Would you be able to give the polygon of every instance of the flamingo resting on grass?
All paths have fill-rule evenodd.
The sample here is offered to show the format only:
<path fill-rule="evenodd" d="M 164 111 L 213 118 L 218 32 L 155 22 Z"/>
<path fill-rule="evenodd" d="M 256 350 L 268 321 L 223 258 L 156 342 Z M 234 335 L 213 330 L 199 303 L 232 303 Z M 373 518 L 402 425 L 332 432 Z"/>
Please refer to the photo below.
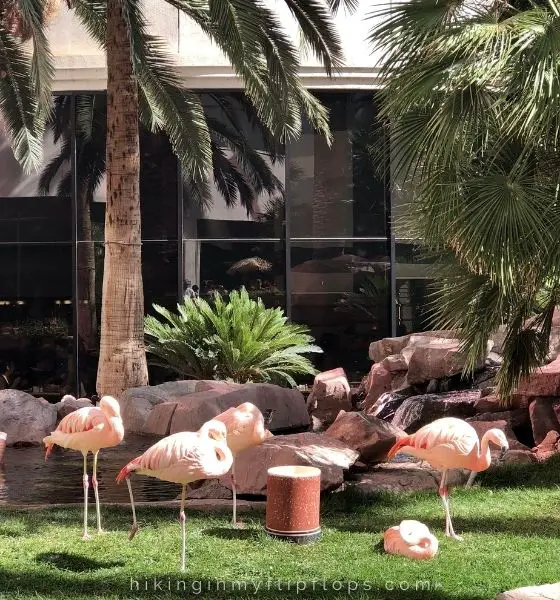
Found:
<path fill-rule="evenodd" d="M 182 485 L 180 513 L 179 517 L 182 529 L 181 571 L 185 571 L 186 557 L 186 536 L 185 515 L 186 487 L 188 483 L 203 479 L 216 478 L 226 474 L 231 467 L 233 460 L 232 454 L 226 442 L 227 429 L 221 421 L 211 420 L 204 424 L 198 432 L 179 432 L 162 439 L 148 449 L 144 453 L 127 464 L 120 472 L 117 478 L 117 483 L 126 478 L 130 496 L 133 518 L 133 525 L 128 539 L 132 539 L 138 530 L 133 495 L 129 477 L 133 472 Z"/>
<path fill-rule="evenodd" d="M 236 407 L 232 407 L 215 417 L 214 420 L 223 422 L 227 430 L 227 444 L 234 458 L 231 468 L 231 479 L 233 499 L 233 506 L 232 525 L 237 527 L 237 499 L 235 473 L 235 457 L 244 450 L 261 444 L 268 437 L 272 435 L 267 429 L 269 425 L 274 411 L 269 409 L 265 411 L 265 417 L 254 404 L 247 402 Z"/>
<path fill-rule="evenodd" d="M 438 550 L 439 545 L 438 541 L 426 525 L 414 520 L 403 520 L 400 525 L 392 527 L 386 530 L 384 534 L 384 548 L 386 552 L 390 554 L 399 555 L 418 560 L 423 560 L 431 558 L 435 556 Z"/>
<path fill-rule="evenodd" d="M 439 494 L 443 502 L 446 518 L 446 536 L 461 540 L 455 533 L 453 529 L 450 512 L 447 482 L 448 469 L 466 469 L 477 473 L 488 469 L 491 463 L 490 443 L 500 447 L 503 453 L 508 450 L 509 444 L 503 431 L 496 428 L 488 430 L 480 441 L 474 428 L 463 420 L 447 416 L 422 427 L 415 433 L 402 438 L 391 448 L 388 455 L 389 459 L 400 453 L 412 455 L 428 462 L 436 469 L 442 472 L 439 488 Z"/>
<path fill-rule="evenodd" d="M 88 495 L 89 481 L 87 471 L 87 456 L 89 452 L 93 453 L 93 466 L 92 483 L 95 495 L 98 533 L 102 533 L 100 508 L 97 475 L 97 464 L 98 454 L 101 449 L 116 446 L 124 439 L 124 429 L 118 401 L 110 396 L 106 396 L 101 399 L 99 407 L 87 407 L 81 408 L 69 414 L 61 420 L 56 430 L 42 440 L 46 447 L 45 459 L 46 461 L 54 445 L 82 452 L 83 456 L 84 522 L 83 540 L 88 540 Z"/>

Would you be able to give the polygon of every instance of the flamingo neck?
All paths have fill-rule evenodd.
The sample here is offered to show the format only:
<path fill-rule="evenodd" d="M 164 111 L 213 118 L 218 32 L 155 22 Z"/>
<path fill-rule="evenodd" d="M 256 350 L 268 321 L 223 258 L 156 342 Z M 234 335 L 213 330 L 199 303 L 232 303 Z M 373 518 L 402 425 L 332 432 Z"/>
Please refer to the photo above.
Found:
<path fill-rule="evenodd" d="M 491 454 L 489 444 L 489 440 L 487 434 L 483 435 L 480 445 L 480 449 L 475 456 L 475 466 L 472 470 L 479 472 L 487 470 L 490 466 L 491 462 Z"/>

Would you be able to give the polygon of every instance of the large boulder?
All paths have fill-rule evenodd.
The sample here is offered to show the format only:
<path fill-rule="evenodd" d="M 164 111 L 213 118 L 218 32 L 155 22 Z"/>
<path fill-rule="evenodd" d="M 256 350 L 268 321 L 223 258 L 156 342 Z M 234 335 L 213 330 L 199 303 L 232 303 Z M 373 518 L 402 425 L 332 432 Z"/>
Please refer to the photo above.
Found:
<path fill-rule="evenodd" d="M 364 409 L 368 416 L 374 416 L 386 420 L 392 420 L 396 411 L 402 404 L 404 400 L 414 395 L 412 388 L 407 388 L 394 392 L 388 392 L 383 394 L 370 406 Z"/>
<path fill-rule="evenodd" d="M 343 483 L 345 470 L 349 469 L 358 458 L 358 452 L 350 448 L 346 444 L 323 433 L 306 433 L 275 436 L 268 439 L 260 445 L 249 449 L 239 454 L 235 460 L 235 474 L 237 490 L 239 494 L 253 494 L 262 495 L 266 494 L 267 480 L 267 472 L 270 467 L 291 465 L 302 466 L 313 466 L 321 469 L 321 490 L 336 489 Z M 219 479 L 222 484 L 231 489 L 231 477 L 227 475 Z"/>
<path fill-rule="evenodd" d="M 392 372 L 386 369 L 382 363 L 376 363 L 372 365 L 369 373 L 364 379 L 361 386 L 361 395 L 364 396 L 362 407 L 366 412 L 370 413 L 372 408 L 378 401 L 380 397 L 389 392 L 396 391 L 404 388 L 406 380 L 406 374 L 402 372 Z"/>
<path fill-rule="evenodd" d="M 386 459 L 388 452 L 397 440 L 406 435 L 405 432 L 378 418 L 364 415 L 363 413 L 341 411 L 334 422 L 326 431 L 326 435 L 337 439 L 358 452 L 360 461 L 366 464 L 374 464 Z"/>
<path fill-rule="evenodd" d="M 93 403 L 87 398 L 79 398 L 77 399 L 73 396 L 69 395 L 65 395 L 59 402 L 55 404 L 57 412 L 57 418 L 59 421 L 69 414 L 81 408 L 88 408 L 93 407 Z"/>
<path fill-rule="evenodd" d="M 543 462 L 547 460 L 558 453 L 558 449 L 560 440 L 560 434 L 556 431 L 549 431 L 543 441 L 533 449 L 534 454 L 539 462 Z"/>
<path fill-rule="evenodd" d="M 393 425 L 410 433 L 417 431 L 420 427 L 437 419 L 445 417 L 452 417 L 465 418 L 475 416 L 475 403 L 480 397 L 480 390 L 464 390 L 437 394 L 426 394 L 407 398 L 396 411 L 392 420 Z"/>
<path fill-rule="evenodd" d="M 211 390 L 192 394 L 179 403 L 171 421 L 170 432 L 197 430 L 205 422 L 231 407 L 237 406 L 245 402 L 251 402 L 263 413 L 269 409 L 274 410 L 269 428 L 273 432 L 295 429 L 308 428 L 310 420 L 303 395 L 298 390 L 286 388 L 270 384 L 251 384 L 242 385 L 228 392 L 224 390 Z"/>
<path fill-rule="evenodd" d="M 496 412 L 491 412 L 476 414 L 475 416 L 467 418 L 466 420 L 471 423 L 475 421 L 482 421 L 486 422 L 497 421 L 505 421 L 510 428 L 514 428 L 521 427 L 529 423 L 529 414 L 527 409 L 515 409 Z"/>
<path fill-rule="evenodd" d="M 407 379 L 410 384 L 418 384 L 458 374 L 464 369 L 466 362 L 466 354 L 462 347 L 462 341 L 458 339 L 441 338 L 412 335 L 408 344 L 401 352 L 408 364 L 408 370 Z"/>
<path fill-rule="evenodd" d="M 560 432 L 560 424 L 553 407 L 553 403 L 554 399 L 548 398 L 543 398 L 539 397 L 532 401 L 529 407 L 529 412 L 535 445 L 539 445 L 545 438 L 549 431 L 553 431 Z"/>
<path fill-rule="evenodd" d="M 307 401 L 307 406 L 308 412 L 324 424 L 328 424 L 334 421 L 341 410 L 351 410 L 352 407 L 350 386 L 343 368 L 338 368 L 332 370 L 320 373 L 315 377 L 313 387 Z"/>
<path fill-rule="evenodd" d="M 7 432 L 7 445 L 22 444 L 40 444 L 45 436 L 49 434 L 55 429 L 57 420 L 57 407 L 41 398 L 37 398 L 20 390 L 9 389 L 0 391 L 0 431 Z"/>
<path fill-rule="evenodd" d="M 560 396 L 560 357 L 557 357 L 555 360 L 547 365 L 537 369 L 528 377 L 521 380 L 516 393 L 517 395 L 525 398 L 542 397 L 556 397 Z"/>
<path fill-rule="evenodd" d="M 270 429 L 274 431 L 286 429 L 302 429 L 308 427 L 310 421 L 303 396 L 299 391 L 270 384 L 233 384 L 225 382 L 205 381 L 185 381 L 181 382 L 170 382 L 156 386 L 150 386 L 135 388 L 125 391 L 120 400 L 122 416 L 126 431 L 131 432 L 163 435 L 179 431 L 198 430 L 203 423 L 229 408 L 247 402 L 252 402 L 262 411 L 270 408 L 274 410 Z M 175 405 L 159 408 L 152 417 L 152 413 L 158 405 L 164 403 Z"/>
<path fill-rule="evenodd" d="M 426 337 L 433 338 L 452 339 L 457 337 L 455 332 L 443 330 L 435 331 L 421 332 L 393 338 L 386 338 L 372 342 L 369 347 L 369 358 L 375 362 L 380 363 L 387 357 L 400 354 L 404 348 L 408 346 L 412 338 Z"/>

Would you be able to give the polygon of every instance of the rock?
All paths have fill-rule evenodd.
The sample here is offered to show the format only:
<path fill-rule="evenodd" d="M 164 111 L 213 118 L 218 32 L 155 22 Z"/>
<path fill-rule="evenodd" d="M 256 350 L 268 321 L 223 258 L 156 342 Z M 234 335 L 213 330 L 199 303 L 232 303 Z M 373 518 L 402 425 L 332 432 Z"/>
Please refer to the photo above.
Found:
<path fill-rule="evenodd" d="M 483 413 L 465 419 L 472 424 L 473 421 L 486 421 L 484 422 L 499 421 L 504 420 L 510 428 L 515 428 L 523 426 L 529 423 L 529 414 L 527 409 L 513 409 L 504 411 Z"/>
<path fill-rule="evenodd" d="M 535 445 L 539 445 L 545 438 L 549 431 L 555 431 L 560 432 L 560 424 L 553 408 L 553 400 L 549 398 L 539 398 L 532 401 L 529 406 L 529 412 Z"/>
<path fill-rule="evenodd" d="M 391 338 L 386 338 L 372 342 L 369 347 L 369 358 L 375 362 L 380 363 L 388 356 L 400 354 L 405 347 L 409 344 L 412 337 L 451 338 L 456 338 L 456 333 L 444 330 L 420 332 L 399 337 Z"/>
<path fill-rule="evenodd" d="M 486 358 L 485 365 L 491 367 L 497 367 L 501 366 L 503 362 L 503 358 L 502 355 L 494 351 L 489 352 L 489 353 Z"/>
<path fill-rule="evenodd" d="M 305 432 L 305 433 L 276 436 L 270 438 L 258 446 L 249 449 L 241 453 L 236 457 L 235 466 L 235 474 L 238 493 L 243 494 L 266 494 L 267 476 L 267 470 L 272 467 L 289 465 L 304 466 L 313 466 L 321 469 L 321 490 L 335 489 L 343 483 L 344 471 L 350 468 L 359 456 L 357 452 L 338 440 L 325 434 Z M 227 475 L 220 479 L 221 483 L 231 489 L 231 479 Z"/>
<path fill-rule="evenodd" d="M 148 386 L 126 390 L 120 400 L 122 416 L 126 432 L 144 433 L 167 430 L 167 424 L 158 425 L 158 415 L 164 417 L 170 410 L 172 414 L 169 429 L 171 433 L 178 431 L 198 430 L 204 422 L 231 407 L 247 402 L 252 402 L 262 411 L 269 408 L 274 410 L 270 429 L 274 431 L 309 427 L 310 421 L 303 396 L 299 391 L 270 384 L 232 384 L 224 382 L 204 381 L 185 381 L 183 382 L 170 382 L 156 386 Z M 155 407 L 165 402 L 178 404 L 174 410 L 170 408 L 162 409 L 148 422 L 151 414 Z"/>
<path fill-rule="evenodd" d="M 87 398 L 81 398 L 77 399 L 73 396 L 69 395 L 65 395 L 59 402 L 54 405 L 57 411 L 57 420 L 59 421 L 69 414 L 81 408 L 88 407 L 93 407 L 93 403 Z"/>
<path fill-rule="evenodd" d="M 396 354 L 385 357 L 381 363 L 384 369 L 385 369 L 391 373 L 407 371 L 408 367 L 406 360 L 402 354 Z"/>
<path fill-rule="evenodd" d="M 428 490 L 437 490 L 441 476 L 439 472 L 422 463 L 404 462 L 392 462 L 378 465 L 367 473 L 358 475 L 348 482 L 348 486 L 364 494 L 376 494 L 382 492 L 414 492 Z M 448 484 L 452 486 L 465 484 L 468 478 L 468 471 L 456 470 L 450 470 L 448 477 Z"/>
<path fill-rule="evenodd" d="M 458 339 L 436 338 L 412 335 L 408 345 L 401 351 L 408 364 L 408 370 L 407 379 L 410 384 L 418 384 L 435 379 L 439 379 L 457 374 L 463 371 L 466 361 L 466 355 L 462 348 L 462 341 Z"/>
<path fill-rule="evenodd" d="M 554 361 L 560 354 L 560 307 L 557 306 L 554 311 L 552 319 L 551 330 L 549 340 L 549 351 L 548 356 L 549 360 Z"/>
<path fill-rule="evenodd" d="M 212 480 L 202 480 L 193 484 L 189 484 L 187 495 L 188 499 L 232 499 L 233 495 L 231 490 L 220 483 L 220 481 L 214 479 Z"/>
<path fill-rule="evenodd" d="M 560 396 L 560 357 L 557 357 L 553 362 L 536 370 L 528 377 L 521 380 L 516 393 L 519 396 L 532 398 L 533 397 L 555 397 Z"/>
<path fill-rule="evenodd" d="M 524 450 L 526 451 L 531 450 L 526 446 L 518 441 L 513 431 L 506 420 L 494 420 L 490 421 L 470 421 L 470 425 L 475 429 L 480 440 L 488 430 L 496 428 L 503 431 L 508 441 L 510 450 Z M 499 456 L 501 453 L 500 449 L 491 446 L 492 456 Z"/>
<path fill-rule="evenodd" d="M 475 402 L 480 399 L 480 390 L 465 390 L 438 394 L 426 394 L 407 398 L 395 412 L 392 421 L 393 425 L 410 433 L 417 431 L 420 427 L 437 419 L 445 417 L 452 417 L 465 418 L 475 416 Z"/>
<path fill-rule="evenodd" d="M 388 420 L 392 419 L 397 409 L 401 406 L 405 399 L 413 395 L 412 387 L 395 392 L 389 392 L 382 394 L 374 404 L 365 411 L 368 416 L 375 416 L 381 419 Z"/>
<path fill-rule="evenodd" d="M 508 450 L 502 458 L 501 463 L 503 465 L 520 465 L 533 464 L 537 462 L 536 455 L 532 451 L 528 450 L 519 450 L 516 449 L 512 450 Z"/>
<path fill-rule="evenodd" d="M 427 394 L 432 394 L 437 393 L 438 389 L 438 380 L 436 379 L 431 379 L 428 384 L 426 391 Z"/>
<path fill-rule="evenodd" d="M 313 414 L 311 417 L 311 423 L 310 430 L 313 432 L 317 433 L 325 431 L 329 425 L 324 423 L 315 416 Z"/>
<path fill-rule="evenodd" d="M 499 399 L 496 395 L 492 394 L 486 395 L 482 389 L 480 399 L 475 402 L 475 410 L 479 413 L 483 413 L 502 412 L 503 407 Z"/>
<path fill-rule="evenodd" d="M 549 431 L 543 441 L 537 446 L 533 450 L 538 461 L 543 462 L 549 459 L 554 455 L 558 453 L 558 443 L 560 439 L 560 434 L 556 431 Z"/>
<path fill-rule="evenodd" d="M 338 368 L 326 372 L 320 373 L 315 377 L 313 387 L 307 401 L 307 408 L 309 413 L 313 415 L 324 424 L 332 423 L 336 418 L 340 410 L 351 410 L 352 406 L 350 392 L 350 386 L 343 368 Z"/>
<path fill-rule="evenodd" d="M 41 398 L 36 398 L 20 390 L 8 389 L 0 391 L 0 431 L 6 432 L 8 445 L 21 444 L 41 444 L 44 437 L 52 432 L 56 428 L 57 414 L 57 407 Z"/>
<path fill-rule="evenodd" d="M 376 402 L 381 395 L 392 390 L 392 382 L 393 378 L 390 372 L 384 368 L 382 364 L 374 364 L 365 380 L 365 398 L 363 404 L 364 410 L 368 411 Z"/>
<path fill-rule="evenodd" d="M 397 440 L 406 435 L 404 431 L 400 430 L 387 422 L 375 417 L 366 416 L 362 413 L 341 411 L 334 422 L 326 431 L 326 435 L 337 439 L 358 452 L 360 461 L 367 464 L 373 464 L 386 459 L 387 453 Z"/>
<path fill-rule="evenodd" d="M 151 435 L 156 435 L 164 437 L 170 434 L 171 422 L 176 409 L 178 405 L 177 402 L 163 402 L 156 405 L 150 413 L 147 419 L 144 433 Z"/>
<path fill-rule="evenodd" d="M 553 583 L 544 585 L 519 588 L 498 594 L 496 600 L 560 600 L 560 583 Z"/>

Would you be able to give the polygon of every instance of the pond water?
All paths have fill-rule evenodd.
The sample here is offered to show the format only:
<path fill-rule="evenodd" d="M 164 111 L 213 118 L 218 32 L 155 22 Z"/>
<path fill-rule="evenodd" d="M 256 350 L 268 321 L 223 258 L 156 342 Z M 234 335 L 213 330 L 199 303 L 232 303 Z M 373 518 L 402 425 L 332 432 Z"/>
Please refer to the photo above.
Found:
<path fill-rule="evenodd" d="M 0 504 L 21 504 L 78 503 L 83 501 L 83 489 L 82 485 L 83 461 L 81 453 L 56 447 L 46 463 L 44 459 L 44 447 L 5 448 L 4 464 L 0 466 Z M 127 435 L 125 442 L 119 446 L 101 451 L 98 462 L 98 477 L 100 498 L 101 502 L 130 502 L 126 484 L 116 485 L 115 478 L 122 467 L 129 461 L 143 452 L 160 438 Z M 136 476 L 132 478 L 135 501 L 159 501 L 176 499 L 180 492 L 180 486 L 142 476 Z M 90 453 L 88 461 L 88 473 L 91 478 L 93 458 Z M 90 503 L 94 500 L 93 490 L 90 486 Z"/>

